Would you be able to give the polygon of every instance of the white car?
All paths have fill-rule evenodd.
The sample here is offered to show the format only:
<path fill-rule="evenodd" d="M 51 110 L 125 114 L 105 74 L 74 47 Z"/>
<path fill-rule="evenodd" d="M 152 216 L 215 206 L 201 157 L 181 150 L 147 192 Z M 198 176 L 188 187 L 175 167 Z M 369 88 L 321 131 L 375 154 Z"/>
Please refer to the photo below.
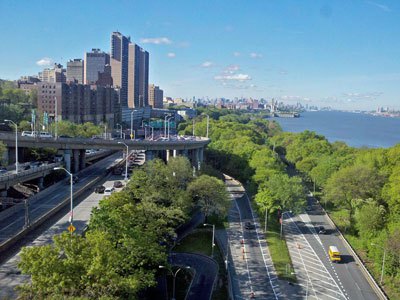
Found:
<path fill-rule="evenodd" d="M 106 187 L 106 189 L 104 191 L 104 195 L 108 196 L 112 194 L 115 190 L 114 187 Z"/>

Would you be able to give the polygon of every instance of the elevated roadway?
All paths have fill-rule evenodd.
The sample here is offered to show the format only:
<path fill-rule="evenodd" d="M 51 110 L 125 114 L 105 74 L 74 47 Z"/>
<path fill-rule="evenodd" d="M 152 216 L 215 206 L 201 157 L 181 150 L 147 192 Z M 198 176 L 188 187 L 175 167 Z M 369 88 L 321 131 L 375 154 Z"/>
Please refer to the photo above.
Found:
<path fill-rule="evenodd" d="M 183 137 L 157 140 L 130 140 L 126 139 L 122 140 L 108 140 L 100 139 L 78 138 L 33 138 L 35 137 L 18 136 L 18 147 L 37 148 L 37 147 L 44 148 L 69 149 L 100 149 L 121 150 L 124 146 L 117 143 L 120 141 L 128 145 L 130 150 L 146 150 L 154 151 L 171 149 L 180 150 L 191 150 L 205 147 L 210 141 L 209 139 L 201 137 L 196 137 L 192 139 L 191 137 Z M 15 147 L 15 133 L 0 132 L 0 140 L 9 147 Z"/>

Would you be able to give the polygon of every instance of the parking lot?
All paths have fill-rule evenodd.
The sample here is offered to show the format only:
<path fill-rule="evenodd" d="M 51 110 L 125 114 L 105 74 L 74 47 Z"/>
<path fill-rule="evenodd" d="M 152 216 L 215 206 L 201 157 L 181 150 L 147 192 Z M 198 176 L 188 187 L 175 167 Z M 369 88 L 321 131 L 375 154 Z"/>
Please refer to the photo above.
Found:
<path fill-rule="evenodd" d="M 286 216 L 283 222 L 283 228 L 286 241 L 289 251 L 299 286 L 300 284 L 304 289 L 305 293 L 301 298 L 312 299 L 348 299 L 343 291 L 342 285 L 341 283 L 335 274 L 334 268 L 329 268 L 330 264 L 326 255 L 323 259 L 327 260 L 328 269 L 324 263 L 323 263 L 302 232 L 299 227 L 305 226 L 298 216 Z M 316 232 L 310 232 L 311 235 L 318 240 L 319 238 Z"/>

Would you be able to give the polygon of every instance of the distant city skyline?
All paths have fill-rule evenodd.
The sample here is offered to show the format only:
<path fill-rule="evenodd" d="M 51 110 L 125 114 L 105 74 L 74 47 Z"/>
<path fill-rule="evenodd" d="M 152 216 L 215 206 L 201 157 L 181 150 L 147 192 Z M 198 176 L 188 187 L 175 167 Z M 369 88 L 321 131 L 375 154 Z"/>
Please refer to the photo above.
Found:
<path fill-rule="evenodd" d="M 0 5 L 0 25 L 3 43 L 0 49 L 0 78 L 14 80 L 24 75 L 34 75 L 57 62 L 66 66 L 70 59 L 84 58 L 84 53 L 95 47 L 110 53 L 110 33 L 116 30 L 128 36 L 141 47 L 145 48 L 151 55 L 149 82 L 162 87 L 165 96 L 186 98 L 217 97 L 249 97 L 281 100 L 287 103 L 300 103 L 344 109 L 375 110 L 379 107 L 388 107 L 400 110 L 400 42 L 398 38 L 400 31 L 400 2 L 390 1 L 280 1 L 151 1 L 147 2 L 131 1 L 116 1 L 111 5 L 105 1 L 81 1 L 57 2 L 49 1 L 35 2 L 1 0 Z"/>

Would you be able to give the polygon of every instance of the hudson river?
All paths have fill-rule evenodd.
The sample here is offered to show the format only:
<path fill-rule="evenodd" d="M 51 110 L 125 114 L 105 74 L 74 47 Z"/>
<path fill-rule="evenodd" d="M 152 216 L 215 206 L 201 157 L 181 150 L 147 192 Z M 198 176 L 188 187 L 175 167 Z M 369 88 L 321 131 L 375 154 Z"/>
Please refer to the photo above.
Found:
<path fill-rule="evenodd" d="M 276 120 L 281 126 L 284 131 L 293 132 L 301 132 L 307 130 L 314 131 L 319 134 L 324 136 L 331 142 L 338 141 L 342 141 L 350 146 L 357 147 L 362 147 L 364 146 L 372 148 L 384 147 L 385 148 L 393 146 L 400 142 L 400 118 L 394 118 L 375 116 L 357 113 L 330 111 L 320 111 L 316 112 L 302 112 L 299 118 L 272 118 L 269 120 Z"/>

